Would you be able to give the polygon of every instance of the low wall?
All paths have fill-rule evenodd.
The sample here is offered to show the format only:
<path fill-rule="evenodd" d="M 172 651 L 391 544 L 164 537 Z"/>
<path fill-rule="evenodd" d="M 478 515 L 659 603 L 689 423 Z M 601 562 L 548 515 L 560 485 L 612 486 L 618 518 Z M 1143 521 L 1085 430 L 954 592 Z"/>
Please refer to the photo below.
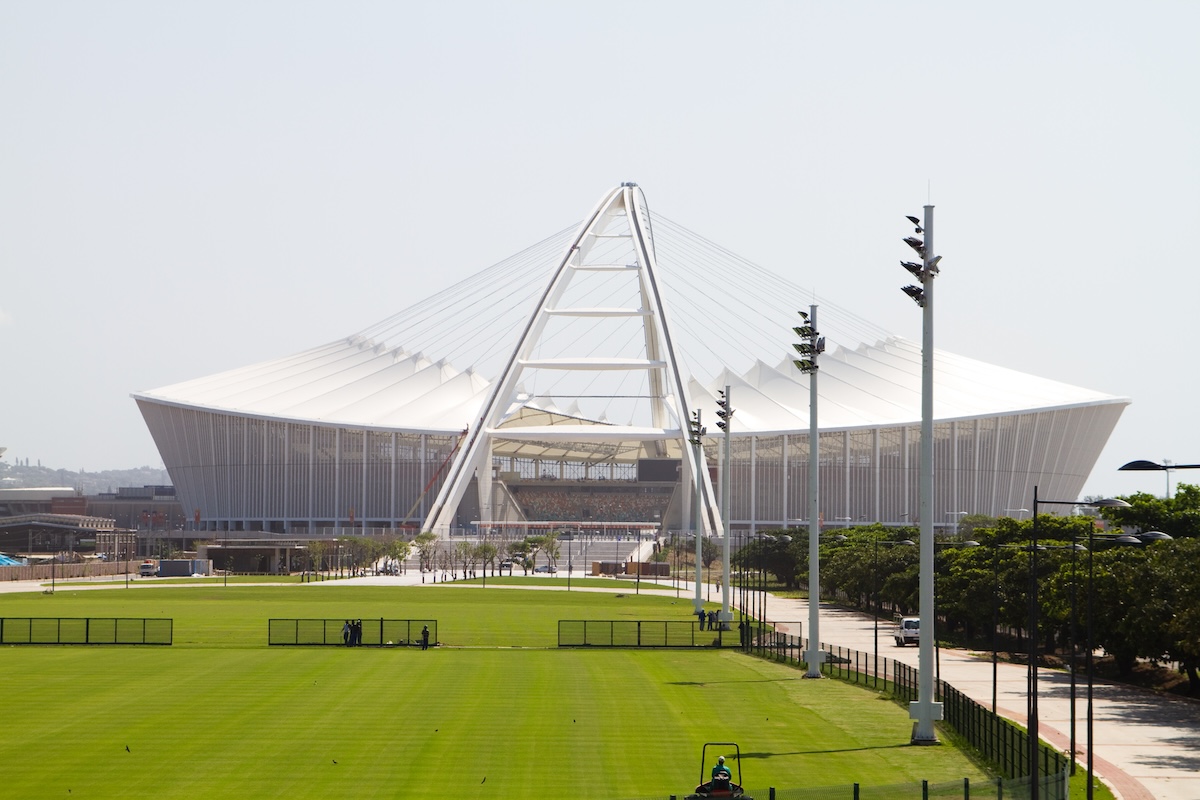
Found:
<path fill-rule="evenodd" d="M 123 576 L 128 571 L 136 575 L 140 560 L 125 562 L 109 562 L 95 561 L 86 563 L 42 564 L 26 566 L 0 566 L 0 581 L 35 580 L 49 582 L 53 579 L 63 580 L 105 576 Z"/>

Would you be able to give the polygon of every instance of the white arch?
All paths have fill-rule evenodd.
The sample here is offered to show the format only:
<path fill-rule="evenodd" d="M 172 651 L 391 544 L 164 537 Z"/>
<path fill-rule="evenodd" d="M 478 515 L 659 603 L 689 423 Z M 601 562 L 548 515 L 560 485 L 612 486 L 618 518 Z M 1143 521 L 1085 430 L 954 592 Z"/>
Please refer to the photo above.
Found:
<path fill-rule="evenodd" d="M 447 534 L 472 477 L 478 476 L 482 524 L 491 522 L 491 458 L 494 439 L 535 439 L 543 441 L 582 442 L 645 441 L 664 452 L 665 443 L 673 443 L 679 450 L 689 485 L 695 487 L 697 474 L 701 477 L 702 521 L 691 526 L 707 533 L 721 532 L 709 472 L 696 462 L 694 450 L 687 443 L 687 423 L 691 401 L 677 362 L 657 278 L 652 234 L 645 198 L 635 183 L 625 183 L 605 194 L 570 242 L 474 423 L 469 428 L 466 443 L 458 453 L 426 520 L 425 529 Z M 569 371 L 593 374 L 603 372 L 621 376 L 642 372 L 648 392 L 644 397 L 649 425 L 620 425 L 585 418 L 572 425 L 523 426 L 506 430 L 503 423 L 530 401 L 520 390 L 522 379 L 532 371 Z M 595 318 L 631 323 L 641 328 L 642 357 L 588 355 L 601 342 L 574 342 L 556 358 L 539 358 L 550 321 L 555 319 Z M 640 307 L 564 305 L 573 281 L 588 273 L 603 273 L 635 283 Z M 614 252 L 625 257 L 618 261 L 611 257 Z"/>

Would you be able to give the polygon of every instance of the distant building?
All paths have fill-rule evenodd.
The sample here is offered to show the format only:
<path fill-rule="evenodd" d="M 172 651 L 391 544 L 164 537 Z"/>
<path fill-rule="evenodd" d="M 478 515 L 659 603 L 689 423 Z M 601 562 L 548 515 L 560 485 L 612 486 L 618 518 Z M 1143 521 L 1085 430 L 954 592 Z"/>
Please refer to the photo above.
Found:
<path fill-rule="evenodd" d="M 184 529 L 184 514 L 170 486 L 123 487 L 115 492 L 85 497 L 70 487 L 52 487 L 0 489 L 0 550 L 9 553 L 104 552 L 103 541 L 122 541 L 121 533 L 136 534 L 144 541 L 170 540 L 170 533 Z"/>

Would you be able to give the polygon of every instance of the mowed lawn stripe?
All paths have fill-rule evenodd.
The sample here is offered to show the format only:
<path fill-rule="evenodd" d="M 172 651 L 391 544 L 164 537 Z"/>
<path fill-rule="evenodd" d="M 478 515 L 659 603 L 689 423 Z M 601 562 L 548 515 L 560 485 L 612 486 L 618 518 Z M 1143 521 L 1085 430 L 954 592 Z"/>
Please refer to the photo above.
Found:
<path fill-rule="evenodd" d="M 939 782 L 984 777 L 955 747 L 909 747 L 910 723 L 902 707 L 835 680 L 806 680 L 794 669 L 727 651 L 559 649 L 553 646 L 558 618 L 687 618 L 673 599 L 540 591 L 332 586 L 230 587 L 124 590 L 0 596 L 3 616 L 170 616 L 176 620 L 176 647 L 6 647 L 3 680 L 10 702 L 0 740 L 0 763 L 5 764 L 7 797 L 478 797 L 615 798 L 686 793 L 696 784 L 703 741 L 737 741 L 742 745 L 744 781 L 751 787 L 890 784 L 923 779 Z M 265 646 L 269 617 L 342 617 L 437 618 L 442 639 L 458 646 L 395 649 Z"/>

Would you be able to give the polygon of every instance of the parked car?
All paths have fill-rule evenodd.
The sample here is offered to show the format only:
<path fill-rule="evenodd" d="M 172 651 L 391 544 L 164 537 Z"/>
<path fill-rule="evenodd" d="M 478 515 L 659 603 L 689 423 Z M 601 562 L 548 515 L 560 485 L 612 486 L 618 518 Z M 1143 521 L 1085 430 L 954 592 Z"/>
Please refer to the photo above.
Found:
<path fill-rule="evenodd" d="M 556 573 L 558 569 L 554 566 L 548 565 L 540 565 L 542 566 L 537 566 L 534 570 L 535 573 Z"/>

